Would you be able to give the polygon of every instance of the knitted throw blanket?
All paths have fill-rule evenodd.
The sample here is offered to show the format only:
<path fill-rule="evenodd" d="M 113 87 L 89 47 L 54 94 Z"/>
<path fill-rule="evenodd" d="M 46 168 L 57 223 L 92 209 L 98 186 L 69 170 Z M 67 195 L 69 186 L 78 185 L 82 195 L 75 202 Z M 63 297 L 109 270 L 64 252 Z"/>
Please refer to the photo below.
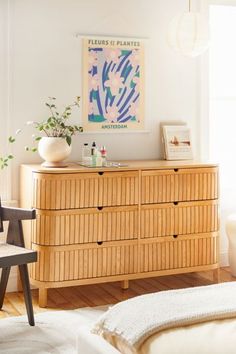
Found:
<path fill-rule="evenodd" d="M 113 306 L 101 317 L 92 330 L 93 333 L 100 334 L 105 338 L 117 338 L 130 347 L 133 351 L 138 350 L 144 341 L 152 335 L 166 329 L 204 322 L 212 320 L 236 317 L 236 282 L 230 282 L 221 284 L 205 286 L 176 290 L 164 291 L 140 296 L 124 301 Z"/>

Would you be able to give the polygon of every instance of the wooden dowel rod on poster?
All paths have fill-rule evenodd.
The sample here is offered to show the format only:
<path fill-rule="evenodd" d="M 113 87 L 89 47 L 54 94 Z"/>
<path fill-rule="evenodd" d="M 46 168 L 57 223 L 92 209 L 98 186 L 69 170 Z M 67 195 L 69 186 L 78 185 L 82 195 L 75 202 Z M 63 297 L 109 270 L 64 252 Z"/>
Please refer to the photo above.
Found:
<path fill-rule="evenodd" d="M 101 38 L 105 37 L 112 38 L 132 39 L 141 40 L 146 40 L 150 39 L 150 37 L 140 36 L 127 36 L 117 35 L 111 36 L 113 35 L 99 34 L 100 35 L 94 34 L 96 35 L 90 34 L 76 33 L 75 36 L 76 38 L 83 37 L 88 38 L 86 37 Z"/>

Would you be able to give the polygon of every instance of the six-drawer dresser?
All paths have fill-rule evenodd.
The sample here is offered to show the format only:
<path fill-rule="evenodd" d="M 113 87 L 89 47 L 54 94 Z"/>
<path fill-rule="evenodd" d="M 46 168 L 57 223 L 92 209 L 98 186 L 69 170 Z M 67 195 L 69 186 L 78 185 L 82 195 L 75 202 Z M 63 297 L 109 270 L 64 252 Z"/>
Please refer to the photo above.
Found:
<path fill-rule="evenodd" d="M 209 270 L 214 270 L 214 276 L 217 281 L 219 262 L 218 172 L 217 165 L 200 163 L 193 161 L 159 161 L 127 161 L 127 166 L 116 168 L 86 168 L 76 164 L 70 164 L 65 168 L 44 168 L 38 165 L 21 165 L 21 207 L 35 207 L 37 212 L 37 219 L 26 227 L 26 244 L 38 252 L 38 262 L 32 265 L 30 271 L 31 282 L 39 288 L 39 303 L 43 308 L 47 303 L 47 289 L 52 288 L 121 280 L 123 288 L 128 287 L 128 280 L 133 279 L 179 273 Z"/>

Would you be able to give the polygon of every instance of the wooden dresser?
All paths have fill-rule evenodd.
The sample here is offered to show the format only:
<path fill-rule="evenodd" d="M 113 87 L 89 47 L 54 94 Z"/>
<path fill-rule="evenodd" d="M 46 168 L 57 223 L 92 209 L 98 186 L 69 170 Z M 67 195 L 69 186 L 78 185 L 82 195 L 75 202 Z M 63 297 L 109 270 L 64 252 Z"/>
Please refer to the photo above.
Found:
<path fill-rule="evenodd" d="M 37 165 L 21 165 L 21 207 L 34 207 L 37 211 L 37 218 L 26 231 L 26 244 L 38 252 L 38 262 L 32 265 L 30 271 L 31 282 L 39 288 L 39 303 L 43 308 L 47 303 L 47 289 L 52 288 L 121 280 L 124 288 L 128 286 L 128 280 L 146 277 L 213 269 L 216 279 L 218 274 L 219 256 L 218 177 L 218 169 L 216 165 L 199 163 L 194 161 L 154 161 L 127 161 L 128 166 L 119 168 L 86 168 L 72 163 L 66 168 L 47 169 Z"/>

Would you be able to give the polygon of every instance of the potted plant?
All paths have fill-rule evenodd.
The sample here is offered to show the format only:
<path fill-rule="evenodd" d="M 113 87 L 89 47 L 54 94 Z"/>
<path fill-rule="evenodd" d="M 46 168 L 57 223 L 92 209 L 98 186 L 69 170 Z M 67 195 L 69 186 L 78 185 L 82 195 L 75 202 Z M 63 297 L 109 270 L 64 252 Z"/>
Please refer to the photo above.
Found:
<path fill-rule="evenodd" d="M 33 124 L 36 129 L 41 133 L 43 133 L 47 136 L 39 136 L 35 137 L 35 141 L 39 141 L 38 145 L 38 149 L 39 155 L 46 161 L 41 165 L 48 167 L 65 167 L 65 163 L 63 161 L 70 155 L 71 151 L 71 147 L 72 137 L 75 133 L 84 131 L 83 129 L 77 125 L 69 125 L 68 123 L 71 113 L 72 107 L 75 106 L 79 107 L 80 97 L 77 97 L 76 101 L 72 104 L 66 106 L 62 113 L 59 113 L 55 103 L 56 97 L 49 97 L 49 102 L 46 102 L 46 106 L 49 108 L 50 114 L 49 118 L 44 121 L 40 122 L 27 122 Z"/>
<path fill-rule="evenodd" d="M 38 151 L 39 155 L 46 161 L 42 165 L 46 167 L 65 167 L 66 165 L 63 161 L 70 155 L 71 151 L 72 136 L 78 132 L 82 132 L 83 128 L 77 125 L 69 125 L 68 121 L 71 115 L 72 107 L 76 106 L 79 107 L 80 97 L 77 97 L 74 103 L 65 107 L 61 114 L 59 112 L 55 103 L 56 97 L 49 97 L 49 102 L 45 102 L 50 112 L 49 117 L 45 120 L 41 122 L 31 121 L 27 122 L 27 125 L 32 125 L 40 133 L 40 135 L 34 135 L 34 139 L 38 144 L 38 148 L 34 147 L 25 147 L 27 151 Z M 4 157 L 0 157 L 0 167 L 2 169 L 8 165 L 9 160 L 13 158 L 13 155 L 8 155 Z M 14 137 L 10 136 L 8 140 L 10 144 L 16 141 Z M 15 133 L 17 134 L 22 130 L 19 130 Z M 41 136 L 42 132 L 45 136 Z"/>

